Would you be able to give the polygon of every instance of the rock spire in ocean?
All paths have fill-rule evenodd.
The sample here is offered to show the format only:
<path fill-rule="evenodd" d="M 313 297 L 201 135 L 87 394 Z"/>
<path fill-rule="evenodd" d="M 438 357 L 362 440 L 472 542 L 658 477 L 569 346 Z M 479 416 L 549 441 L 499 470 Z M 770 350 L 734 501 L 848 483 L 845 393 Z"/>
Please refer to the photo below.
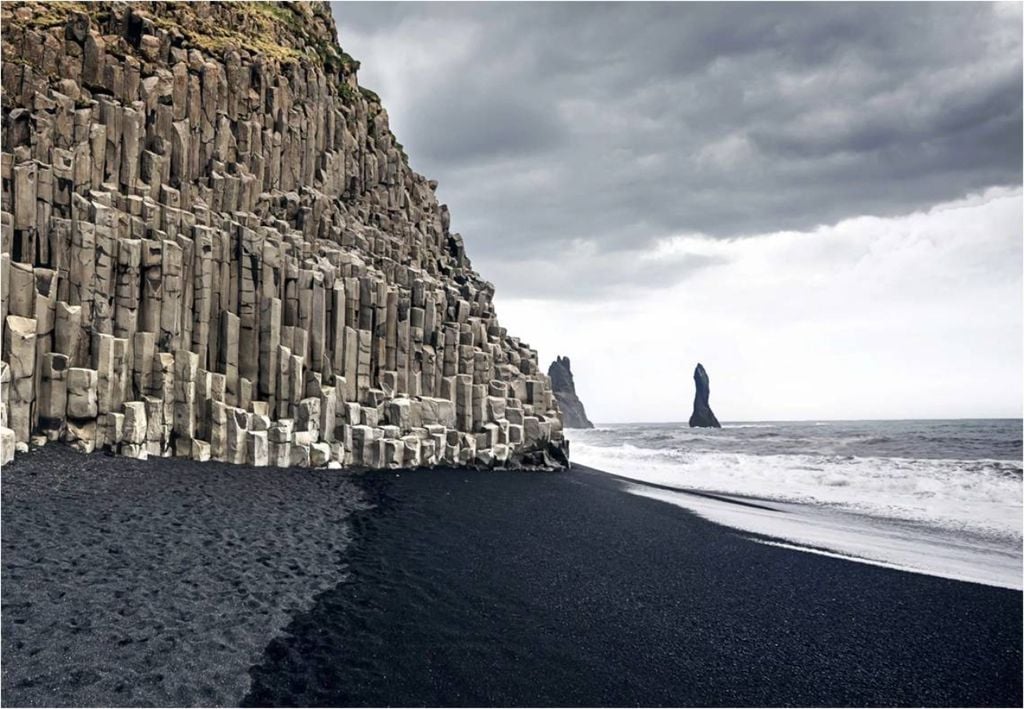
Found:
<path fill-rule="evenodd" d="M 570 428 L 587 429 L 595 427 L 587 417 L 584 406 L 578 397 L 575 389 L 574 378 L 571 370 L 569 358 L 558 356 L 554 362 L 549 366 L 548 375 L 551 381 L 552 389 L 562 415 L 565 427 Z"/>
<path fill-rule="evenodd" d="M 720 424 L 709 405 L 709 378 L 702 364 L 698 363 L 694 371 L 695 392 L 693 412 L 689 420 L 689 427 L 706 427 L 721 428 Z"/>
<path fill-rule="evenodd" d="M 377 95 L 357 83 L 358 62 L 341 50 L 329 6 L 319 2 L 148 2 L 40 3 L 2 3 L 3 46 L 2 241 L 2 446 L 4 458 L 31 442 L 64 441 L 84 451 L 104 449 L 129 457 L 168 456 L 274 466 L 548 465 L 564 457 L 564 436 L 549 380 L 538 368 L 536 351 L 500 326 L 493 302 L 494 287 L 472 269 L 460 235 L 450 231 L 450 214 L 435 196 L 437 183 L 413 172 Z"/>

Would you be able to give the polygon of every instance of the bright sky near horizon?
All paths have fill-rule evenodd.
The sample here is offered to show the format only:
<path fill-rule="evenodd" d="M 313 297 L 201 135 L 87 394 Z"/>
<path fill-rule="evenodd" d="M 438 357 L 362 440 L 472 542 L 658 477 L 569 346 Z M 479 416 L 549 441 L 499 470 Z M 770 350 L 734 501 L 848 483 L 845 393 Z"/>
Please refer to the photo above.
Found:
<path fill-rule="evenodd" d="M 1016 3 L 893 4 L 333 3 L 343 48 L 362 62 L 359 82 L 379 93 L 414 169 L 435 179 L 475 268 L 494 284 L 501 323 L 538 349 L 544 368 L 558 354 L 570 356 L 579 394 L 594 422 L 687 420 L 693 398 L 692 368 L 701 361 L 711 377 L 711 404 L 721 420 L 885 418 L 1021 417 L 1022 413 L 1022 220 L 1021 6 Z"/>

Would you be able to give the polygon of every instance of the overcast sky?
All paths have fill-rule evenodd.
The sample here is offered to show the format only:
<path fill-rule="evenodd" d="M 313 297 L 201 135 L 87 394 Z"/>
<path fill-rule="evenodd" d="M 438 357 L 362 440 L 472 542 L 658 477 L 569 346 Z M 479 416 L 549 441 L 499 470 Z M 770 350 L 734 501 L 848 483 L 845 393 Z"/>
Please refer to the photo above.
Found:
<path fill-rule="evenodd" d="M 380 94 L 414 170 L 436 179 L 475 268 L 496 286 L 500 321 L 539 350 L 544 366 L 557 354 L 571 356 L 579 394 L 595 422 L 687 420 L 691 411 L 693 366 L 701 360 L 711 376 L 713 407 L 721 420 L 1021 416 L 1022 391 L 1022 24 L 1020 3 L 843 4 L 333 3 L 343 48 L 362 62 L 359 82 Z"/>

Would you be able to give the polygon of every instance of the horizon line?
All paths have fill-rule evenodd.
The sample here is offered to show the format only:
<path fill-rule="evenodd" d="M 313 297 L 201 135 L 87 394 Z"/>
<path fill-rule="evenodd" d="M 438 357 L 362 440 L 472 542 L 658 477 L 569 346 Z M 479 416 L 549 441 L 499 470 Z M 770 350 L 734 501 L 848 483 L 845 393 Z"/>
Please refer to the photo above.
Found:
<path fill-rule="evenodd" d="M 744 419 L 722 420 L 722 424 L 782 423 L 812 423 L 816 422 L 831 423 L 856 422 L 896 422 L 919 421 L 1020 421 L 1024 425 L 1024 416 L 994 416 L 990 417 L 918 417 L 896 418 L 819 418 L 797 419 Z M 688 420 L 664 420 L 662 421 L 611 421 L 593 422 L 596 428 L 599 422 L 602 425 L 615 425 L 630 424 L 634 425 L 651 424 L 680 424 L 688 426 Z M 586 429 L 570 429 L 574 430 L 588 430 Z"/>

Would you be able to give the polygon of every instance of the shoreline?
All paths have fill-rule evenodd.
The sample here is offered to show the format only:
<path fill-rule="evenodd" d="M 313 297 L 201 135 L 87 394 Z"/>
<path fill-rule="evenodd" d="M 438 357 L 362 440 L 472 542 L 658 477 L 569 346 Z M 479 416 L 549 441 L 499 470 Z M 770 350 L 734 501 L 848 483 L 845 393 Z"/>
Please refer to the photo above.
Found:
<path fill-rule="evenodd" d="M 1021 701 L 1021 592 L 908 573 L 761 544 L 673 505 L 629 494 L 613 476 L 580 466 L 558 473 L 453 470 L 360 472 L 260 469 L 169 460 L 144 462 L 44 450 L 21 459 L 3 474 L 3 704 L 8 705 L 74 704 L 419 705 L 1019 705 Z M 229 592 L 260 600 L 255 612 L 210 622 Z"/>
<path fill-rule="evenodd" d="M 827 506 L 681 488 L 614 475 L 629 493 L 675 505 L 735 533 L 743 534 L 761 544 L 773 544 L 812 554 L 817 554 L 913 573 L 1019 591 L 1024 590 L 1024 561 L 1020 554 L 1019 539 L 1008 548 L 1008 541 L 904 520 L 852 512 Z"/>
<path fill-rule="evenodd" d="M 350 560 L 351 584 L 324 594 L 313 611 L 296 619 L 256 669 L 247 704 L 456 705 L 996 705 L 1020 703 L 1020 593 L 859 564 L 764 545 L 663 502 L 622 494 L 621 484 L 600 471 L 575 466 L 571 473 L 548 476 L 539 484 L 511 474 L 468 475 L 454 470 L 418 477 L 371 474 L 389 513 L 368 515 L 357 557 Z"/>

